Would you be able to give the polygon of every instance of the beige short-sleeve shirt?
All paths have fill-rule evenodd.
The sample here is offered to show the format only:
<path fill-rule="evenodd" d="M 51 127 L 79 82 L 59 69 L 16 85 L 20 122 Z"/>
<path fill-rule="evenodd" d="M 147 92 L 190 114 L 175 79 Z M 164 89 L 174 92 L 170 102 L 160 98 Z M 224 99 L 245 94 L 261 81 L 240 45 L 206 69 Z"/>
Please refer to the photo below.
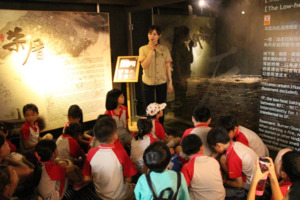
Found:
<path fill-rule="evenodd" d="M 143 72 L 142 79 L 143 83 L 147 84 L 148 85 L 158 85 L 163 84 L 167 82 L 167 78 L 166 63 L 171 63 L 172 59 L 169 50 L 166 46 L 160 45 L 155 49 L 155 51 L 151 59 L 150 64 L 147 69 L 144 69 Z M 140 47 L 139 52 L 139 61 L 142 62 L 145 60 L 151 48 L 147 45 L 144 46 Z"/>

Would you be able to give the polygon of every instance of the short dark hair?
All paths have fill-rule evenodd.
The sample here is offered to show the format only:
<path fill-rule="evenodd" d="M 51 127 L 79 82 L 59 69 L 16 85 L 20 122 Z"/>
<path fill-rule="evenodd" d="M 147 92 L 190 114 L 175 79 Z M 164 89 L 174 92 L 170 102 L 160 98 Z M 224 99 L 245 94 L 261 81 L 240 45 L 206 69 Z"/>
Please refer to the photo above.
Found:
<path fill-rule="evenodd" d="M 216 126 L 218 126 L 224 128 L 227 132 L 232 131 L 233 131 L 236 126 L 238 126 L 238 124 L 235 117 L 231 115 L 227 116 L 221 116 L 218 120 Z"/>
<path fill-rule="evenodd" d="M 143 155 L 143 159 L 145 164 L 150 171 L 158 172 L 162 172 L 165 170 L 169 163 L 171 158 L 171 154 L 168 147 L 167 147 L 165 143 L 161 142 L 155 142 L 153 143 L 147 147 Z"/>
<path fill-rule="evenodd" d="M 208 108 L 204 106 L 196 106 L 193 111 L 193 116 L 197 122 L 207 122 L 211 117 L 211 113 L 209 109 L 210 108 Z"/>
<path fill-rule="evenodd" d="M 1 164 L 0 167 L 0 194 L 3 194 L 5 192 L 6 188 L 6 186 L 10 184 L 11 182 L 10 177 L 11 179 L 10 174 L 10 172 L 8 168 L 10 166 Z"/>
<path fill-rule="evenodd" d="M 95 136 L 100 143 L 107 143 L 111 141 L 112 137 L 117 130 L 117 128 L 116 123 L 114 119 L 110 117 L 105 117 L 96 121 L 96 123 L 94 126 L 93 131 Z"/>
<path fill-rule="evenodd" d="M 300 181 L 296 181 L 298 182 L 293 183 L 291 187 L 290 188 L 289 192 L 288 193 L 289 200 L 299 200 L 300 194 Z"/>
<path fill-rule="evenodd" d="M 0 149 L 5 142 L 5 137 L 2 135 L 0 135 Z"/>
<path fill-rule="evenodd" d="M 49 161 L 51 158 L 57 147 L 55 142 L 52 140 L 44 139 L 40 141 L 39 141 L 36 146 L 35 148 L 35 152 L 37 152 L 38 156 L 39 156 L 41 161 L 44 162 Z"/>
<path fill-rule="evenodd" d="M 149 27 L 148 32 L 149 33 L 150 33 L 154 30 L 156 30 L 157 34 L 160 35 L 161 35 L 161 31 L 162 33 L 160 26 L 156 25 L 153 25 Z"/>
<path fill-rule="evenodd" d="M 201 145 L 202 147 L 202 142 L 199 136 L 198 136 L 194 134 L 191 134 L 183 138 L 182 143 L 182 149 L 183 153 L 184 153 L 189 156 L 195 154 L 199 152 Z"/>
<path fill-rule="evenodd" d="M 80 123 L 84 122 L 83 121 L 83 114 L 82 110 L 78 105 L 74 104 L 75 105 L 71 105 L 68 110 L 68 117 L 76 118 L 80 118 Z"/>
<path fill-rule="evenodd" d="M 119 98 L 121 94 L 123 94 L 121 90 L 117 89 L 113 89 L 109 91 L 106 96 L 106 100 L 105 107 L 106 105 L 106 110 L 113 110 L 117 108 L 118 104 L 118 98 Z"/>
<path fill-rule="evenodd" d="M 293 182 L 300 181 L 300 152 L 295 151 L 291 151 L 286 153 L 282 156 L 282 171 L 284 171 L 288 176 L 292 183 Z"/>
<path fill-rule="evenodd" d="M 135 135 L 135 139 L 138 140 L 138 138 L 144 139 L 143 138 L 143 136 L 150 132 L 153 127 L 152 122 L 152 120 L 148 118 L 144 117 L 142 118 L 140 118 L 137 123 L 138 131 L 139 132 Z"/>
<path fill-rule="evenodd" d="M 0 122 L 0 130 L 4 132 L 5 133 L 7 133 L 7 128 L 4 122 Z"/>
<path fill-rule="evenodd" d="M 68 126 L 65 129 L 65 134 L 67 134 L 73 137 L 75 137 L 81 134 L 82 130 L 82 128 L 80 124 L 81 123 L 75 122 L 70 122 Z"/>
<path fill-rule="evenodd" d="M 29 103 L 31 104 L 26 104 L 23 108 L 23 113 L 24 117 L 27 110 L 31 110 L 37 113 L 38 115 L 39 113 L 38 108 L 35 104 Z"/>
<path fill-rule="evenodd" d="M 225 129 L 220 127 L 216 127 L 218 128 L 211 129 L 208 133 L 207 138 L 207 143 L 211 146 L 216 146 L 217 143 L 227 144 L 230 140 L 229 136 Z"/>

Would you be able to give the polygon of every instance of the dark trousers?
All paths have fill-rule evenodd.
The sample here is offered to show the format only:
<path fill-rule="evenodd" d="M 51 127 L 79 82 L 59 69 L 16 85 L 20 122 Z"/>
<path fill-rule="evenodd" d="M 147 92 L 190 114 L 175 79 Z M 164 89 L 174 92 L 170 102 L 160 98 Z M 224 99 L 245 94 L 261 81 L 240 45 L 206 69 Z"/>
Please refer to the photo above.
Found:
<path fill-rule="evenodd" d="M 166 102 L 167 92 L 167 83 L 159 85 L 151 86 L 143 83 L 143 92 L 145 107 L 145 111 L 146 113 L 146 108 L 149 104 L 154 102 L 159 103 L 164 103 Z M 159 119 L 160 123 L 162 123 L 163 125 L 164 120 L 164 116 Z"/>

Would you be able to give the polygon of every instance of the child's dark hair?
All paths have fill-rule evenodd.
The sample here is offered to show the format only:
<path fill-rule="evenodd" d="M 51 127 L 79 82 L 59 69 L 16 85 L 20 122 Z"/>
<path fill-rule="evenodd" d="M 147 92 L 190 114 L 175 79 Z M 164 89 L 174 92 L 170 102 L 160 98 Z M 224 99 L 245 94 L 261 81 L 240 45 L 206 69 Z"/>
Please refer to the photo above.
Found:
<path fill-rule="evenodd" d="M 99 116 L 98 114 L 97 120 L 99 120 L 106 117 L 112 117 L 110 115 L 106 114 L 100 114 Z"/>
<path fill-rule="evenodd" d="M 0 194 L 4 194 L 5 190 L 6 190 L 6 186 L 10 184 L 11 182 L 10 172 L 8 168 L 10 166 L 1 164 L 0 167 Z"/>
<path fill-rule="evenodd" d="M 118 98 L 123 94 L 121 90 L 117 89 L 113 89 L 109 91 L 106 96 L 106 100 L 105 107 L 106 105 L 106 110 L 113 110 L 117 108 L 118 104 Z"/>
<path fill-rule="evenodd" d="M 137 123 L 138 131 L 136 135 L 135 136 L 135 140 L 138 140 L 138 138 L 143 139 L 143 136 L 150 132 L 153 127 L 152 122 L 152 120 L 145 117 L 141 117 L 138 121 Z"/>
<path fill-rule="evenodd" d="M 295 151 L 291 151 L 286 153 L 282 156 L 282 171 L 284 171 L 288 176 L 292 183 L 293 182 L 300 181 L 300 152 Z"/>
<path fill-rule="evenodd" d="M 191 134 L 183 138 L 182 143 L 182 147 L 183 153 L 184 153 L 189 156 L 195 154 L 199 152 L 201 145 L 202 147 L 202 142 L 199 136 L 198 136 L 194 134 Z"/>
<path fill-rule="evenodd" d="M 196 122 L 207 122 L 211 117 L 211 113 L 209 109 L 210 108 L 208 108 L 204 106 L 198 106 L 194 108 L 193 113 L 193 117 L 195 118 Z"/>
<path fill-rule="evenodd" d="M 216 146 L 217 143 L 227 144 L 230 140 L 229 136 L 227 132 L 224 128 L 218 127 L 216 128 L 215 128 L 209 131 L 207 137 L 207 143 L 211 146 Z"/>
<path fill-rule="evenodd" d="M 165 170 L 169 163 L 171 158 L 171 154 L 168 147 L 167 147 L 165 143 L 161 142 L 155 142 L 153 143 L 147 147 L 143 155 L 143 159 L 145 164 L 149 170 L 156 172 L 162 172 Z"/>
<path fill-rule="evenodd" d="M 82 130 L 82 129 L 81 125 L 77 122 L 70 122 L 68 126 L 65 129 L 65 134 L 67 134 L 73 137 L 76 137 L 81 134 Z"/>
<path fill-rule="evenodd" d="M 114 119 L 110 117 L 105 117 L 96 121 L 96 123 L 94 126 L 93 131 L 95 136 L 100 143 L 107 143 L 111 141 L 111 137 L 116 133 L 117 129 L 116 123 Z"/>
<path fill-rule="evenodd" d="M 39 156 L 41 161 L 44 162 L 49 161 L 51 158 L 57 147 L 55 142 L 52 140 L 45 139 L 38 142 L 35 148 L 35 152 L 37 152 L 38 156 Z"/>
<path fill-rule="evenodd" d="M 7 134 L 5 133 L 7 133 L 7 129 L 6 125 L 2 122 L 0 122 L 0 130 L 4 132 L 3 133 Z"/>
<path fill-rule="evenodd" d="M 298 182 L 293 183 L 289 190 L 288 194 L 286 195 L 288 195 L 288 199 L 291 200 L 299 200 L 300 194 L 300 181 L 296 181 Z"/>
<path fill-rule="evenodd" d="M 38 108 L 35 104 L 29 103 L 31 104 L 26 104 L 23 108 L 23 113 L 24 117 L 27 110 L 31 110 L 37 113 L 38 115 L 39 113 Z"/>
<path fill-rule="evenodd" d="M 149 33 L 150 33 L 154 30 L 156 30 L 157 34 L 160 35 L 161 35 L 161 31 L 162 33 L 160 26 L 154 25 L 153 25 L 149 27 L 148 32 Z"/>
<path fill-rule="evenodd" d="M 78 122 L 83 123 L 83 113 L 81 108 L 77 105 L 71 105 L 68 110 L 68 117 L 76 118 L 80 118 L 80 121 Z"/>
<path fill-rule="evenodd" d="M 232 131 L 234 130 L 237 125 L 238 127 L 238 124 L 235 117 L 231 115 L 229 116 L 222 116 L 218 119 L 216 127 L 217 126 L 224 128 L 227 132 Z"/>
<path fill-rule="evenodd" d="M 5 137 L 2 135 L 0 135 L 0 149 L 5 142 Z"/>

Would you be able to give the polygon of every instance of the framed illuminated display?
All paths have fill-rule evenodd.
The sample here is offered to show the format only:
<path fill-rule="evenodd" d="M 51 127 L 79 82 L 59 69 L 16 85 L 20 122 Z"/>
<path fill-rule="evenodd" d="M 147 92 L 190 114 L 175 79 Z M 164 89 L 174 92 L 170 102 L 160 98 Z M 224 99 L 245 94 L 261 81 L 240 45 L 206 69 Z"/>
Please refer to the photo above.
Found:
<path fill-rule="evenodd" d="M 115 69 L 114 82 L 138 82 L 139 69 L 139 65 L 138 56 L 118 56 L 116 67 Z"/>

